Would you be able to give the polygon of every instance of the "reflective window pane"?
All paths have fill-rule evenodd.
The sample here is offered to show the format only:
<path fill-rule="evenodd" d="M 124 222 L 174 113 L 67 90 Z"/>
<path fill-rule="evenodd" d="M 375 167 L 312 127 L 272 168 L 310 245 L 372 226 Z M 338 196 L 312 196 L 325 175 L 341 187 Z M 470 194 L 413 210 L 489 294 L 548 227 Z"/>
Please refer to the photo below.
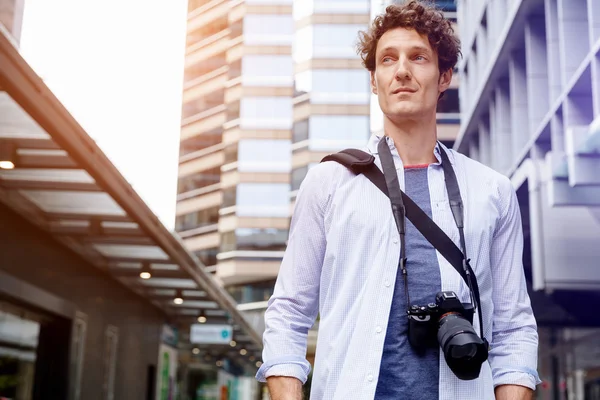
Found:
<path fill-rule="evenodd" d="M 239 141 L 238 162 L 238 170 L 241 172 L 289 172 L 291 168 L 291 142 L 287 140 L 251 139 L 244 139 Z"/>
<path fill-rule="evenodd" d="M 292 125 L 292 99 L 289 97 L 245 97 L 240 102 L 240 124 L 242 129 L 290 129 Z"/>
<path fill-rule="evenodd" d="M 304 120 L 297 121 L 293 123 L 292 141 L 293 143 L 297 143 L 308 139 L 308 119 L 304 119 Z"/>
<path fill-rule="evenodd" d="M 204 134 L 196 136 L 189 139 L 183 140 L 180 145 L 180 157 L 212 146 L 221 143 L 221 134 Z"/>
<path fill-rule="evenodd" d="M 242 183 L 237 186 L 237 199 L 236 208 L 238 216 L 257 217 L 289 217 L 289 198 L 290 184 L 268 183 Z"/>
<path fill-rule="evenodd" d="M 244 17 L 243 28 L 243 32 L 244 43 L 251 45 L 292 45 L 294 25 L 292 15 L 259 15 L 249 14 Z"/>
<path fill-rule="evenodd" d="M 239 228 L 235 231 L 237 239 L 237 249 L 240 250 L 267 251 L 277 251 L 284 250 L 288 236 L 288 231 L 284 229 L 266 228 L 267 229 L 249 228 Z"/>
<path fill-rule="evenodd" d="M 182 215 L 176 217 L 176 231 L 184 231 L 201 227 L 217 224 L 219 219 L 219 207 L 213 207 L 213 208 L 197 211 L 190 213 Z"/>
<path fill-rule="evenodd" d="M 450 88 L 444 92 L 443 96 L 438 103 L 437 109 L 437 113 L 460 113 L 459 101 L 458 88 Z"/>
<path fill-rule="evenodd" d="M 230 207 L 236 205 L 236 197 L 237 191 L 235 186 L 223 189 L 223 197 L 222 208 Z"/>
<path fill-rule="evenodd" d="M 291 190 L 294 191 L 298 190 L 308 171 L 308 166 L 302 166 L 304 167 L 297 168 L 292 170 L 291 177 Z"/>
<path fill-rule="evenodd" d="M 371 94 L 370 92 L 369 73 L 365 70 L 309 70 L 297 74 L 295 78 L 296 92 L 311 92 L 311 102 L 315 103 L 334 104 L 369 104 Z"/>
<path fill-rule="evenodd" d="M 178 193 L 183 193 L 202 188 L 208 186 L 213 185 L 220 182 L 220 166 L 215 168 L 211 169 L 179 178 L 178 183 Z"/>
<path fill-rule="evenodd" d="M 365 25 L 357 24 L 333 25 L 335 24 L 319 24 L 313 26 L 314 32 L 314 39 L 313 58 L 358 58 L 355 47 L 358 37 L 358 32 L 369 28 Z"/>
<path fill-rule="evenodd" d="M 313 54 L 313 42 L 314 32 L 312 26 L 306 26 L 297 30 L 294 36 L 293 41 L 293 53 L 292 53 L 294 62 L 300 62 L 308 60 L 312 58 Z"/>
<path fill-rule="evenodd" d="M 288 86 L 292 84 L 293 80 L 293 61 L 291 56 L 287 55 L 245 55 L 242 60 L 241 69 L 242 67 L 242 81 L 244 85 L 251 86 Z"/>
<path fill-rule="evenodd" d="M 213 266 L 217 264 L 217 254 L 219 253 L 219 249 L 218 248 L 214 248 L 212 249 L 208 249 L 196 251 L 194 253 L 200 260 L 205 266 Z"/>
<path fill-rule="evenodd" d="M 228 286 L 227 289 L 230 294 L 237 302 L 242 304 L 256 302 L 268 301 L 272 294 L 275 284 L 275 280 L 269 280 L 249 284 L 232 286 Z"/>
<path fill-rule="evenodd" d="M 309 122 L 309 132 L 310 142 L 309 146 L 311 150 L 326 151 L 334 151 L 349 147 L 364 147 L 368 140 L 370 134 L 369 127 L 369 118 L 366 116 L 349 116 L 311 116 Z"/>

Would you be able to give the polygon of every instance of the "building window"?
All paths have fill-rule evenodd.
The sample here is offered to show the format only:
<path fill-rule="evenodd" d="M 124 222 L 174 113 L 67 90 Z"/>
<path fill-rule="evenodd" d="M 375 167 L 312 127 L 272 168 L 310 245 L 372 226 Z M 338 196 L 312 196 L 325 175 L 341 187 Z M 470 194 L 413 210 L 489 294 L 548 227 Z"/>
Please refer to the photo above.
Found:
<path fill-rule="evenodd" d="M 434 0 L 435 5 L 440 9 L 447 12 L 456 12 L 457 10 L 455 0 Z"/>
<path fill-rule="evenodd" d="M 217 254 L 219 253 L 219 249 L 217 248 L 213 248 L 211 249 L 207 249 L 195 251 L 194 253 L 206 267 L 215 266 L 217 263 Z"/>
<path fill-rule="evenodd" d="M 201 26 L 197 29 L 188 34 L 186 40 L 189 47 L 216 34 L 223 31 L 228 28 L 228 22 L 226 18 L 219 18 L 221 19 L 214 20 L 209 24 L 205 24 Z"/>
<path fill-rule="evenodd" d="M 313 58 L 358 58 L 355 48 L 357 35 L 359 31 L 363 31 L 367 29 L 367 25 L 357 24 L 320 24 L 311 26 L 314 35 Z"/>
<path fill-rule="evenodd" d="M 242 81 L 245 86 L 290 86 L 292 83 L 293 69 L 293 61 L 291 55 L 245 55 L 241 62 Z"/>
<path fill-rule="evenodd" d="M 250 45 L 291 45 L 293 38 L 294 23 L 292 15 L 258 15 L 248 14 L 244 17 L 243 28 L 244 43 Z"/>
<path fill-rule="evenodd" d="M 223 232 L 221 235 L 220 250 L 220 252 L 224 253 L 237 250 L 236 249 L 236 236 L 235 231 L 231 231 L 227 232 Z"/>
<path fill-rule="evenodd" d="M 287 229 L 263 228 L 237 228 L 235 232 L 237 244 L 237 250 L 266 251 L 278 251 L 285 250 L 288 233 Z"/>
<path fill-rule="evenodd" d="M 193 64 L 187 67 L 184 72 L 184 83 L 187 83 L 195 79 L 222 67 L 226 65 L 226 60 L 224 54 L 220 54 L 210 58 L 198 63 Z"/>
<path fill-rule="evenodd" d="M 228 164 L 239 161 L 238 160 L 238 144 L 236 143 L 232 143 L 227 145 L 228 146 L 224 148 L 224 164 Z"/>
<path fill-rule="evenodd" d="M 223 190 L 223 197 L 222 208 L 224 208 L 231 207 L 236 205 L 236 200 L 237 188 L 238 187 L 235 186 L 224 189 Z"/>
<path fill-rule="evenodd" d="M 244 303 L 248 303 L 268 301 L 273 293 L 275 284 L 275 280 L 269 280 L 267 281 L 257 282 L 252 284 L 229 286 L 227 290 L 236 302 L 243 304 Z"/>
<path fill-rule="evenodd" d="M 219 208 L 217 207 L 207 209 L 198 211 L 178 216 L 176 219 L 175 227 L 176 231 L 184 231 L 202 227 L 217 224 L 219 219 Z"/>
<path fill-rule="evenodd" d="M 296 89 L 299 91 L 314 93 L 363 93 L 370 95 L 369 82 L 369 75 L 368 71 L 358 70 L 308 70 L 295 75 Z"/>
<path fill-rule="evenodd" d="M 221 143 L 222 134 L 211 134 L 207 132 L 182 141 L 180 145 L 180 157 L 215 145 Z"/>
<path fill-rule="evenodd" d="M 237 186 L 236 207 L 236 212 L 238 216 L 253 217 L 289 217 L 289 197 L 290 185 L 278 183 L 242 183 Z"/>
<path fill-rule="evenodd" d="M 293 108 L 292 103 L 292 99 L 288 97 L 277 97 L 244 97 L 240 102 L 240 127 L 243 129 L 290 129 L 292 125 L 292 114 Z"/>
<path fill-rule="evenodd" d="M 241 139 L 238 144 L 238 171 L 243 172 L 269 172 L 282 173 L 289 172 L 291 168 L 291 142 L 287 140 L 257 139 Z"/>
<path fill-rule="evenodd" d="M 302 182 L 306 176 L 308 171 L 308 166 L 302 166 L 304 167 L 297 168 L 292 170 L 291 177 L 291 191 L 295 191 L 299 189 Z"/>
<path fill-rule="evenodd" d="M 303 141 L 308 140 L 309 135 L 308 126 L 309 128 L 308 119 L 297 121 L 293 123 L 292 142 L 294 143 L 298 143 Z"/>
<path fill-rule="evenodd" d="M 220 181 L 220 167 L 218 167 L 196 173 L 178 179 L 178 193 L 183 193 L 202 188 L 219 183 Z"/>
<path fill-rule="evenodd" d="M 369 127 L 369 116 L 363 116 L 350 115 L 342 116 L 334 116 L 316 115 L 310 117 L 309 124 L 309 146 L 311 150 L 322 151 L 335 151 L 350 147 L 362 147 L 366 145 L 370 134 Z"/>
<path fill-rule="evenodd" d="M 184 120 L 187 118 L 192 117 L 206 111 L 218 106 L 222 105 L 224 102 L 224 91 L 217 91 L 201 97 L 195 100 L 183 103 L 182 108 L 182 119 Z"/>
<path fill-rule="evenodd" d="M 437 113 L 442 114 L 456 114 L 460 113 L 459 101 L 458 88 L 450 88 L 445 91 L 443 96 L 438 103 L 437 109 Z"/>

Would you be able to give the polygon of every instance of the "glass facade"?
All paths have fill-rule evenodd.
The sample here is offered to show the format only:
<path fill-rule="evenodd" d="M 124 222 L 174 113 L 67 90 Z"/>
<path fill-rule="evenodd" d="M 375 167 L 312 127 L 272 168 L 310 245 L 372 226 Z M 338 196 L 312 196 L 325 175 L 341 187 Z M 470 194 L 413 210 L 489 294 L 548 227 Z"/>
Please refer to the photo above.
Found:
<path fill-rule="evenodd" d="M 289 199 L 290 185 L 281 183 L 240 183 L 237 187 L 236 212 L 237 216 L 252 217 L 289 217 Z"/>
<path fill-rule="evenodd" d="M 239 303 L 247 303 L 268 301 L 273 293 L 273 289 L 275 284 L 275 280 L 270 280 L 244 285 L 236 285 L 228 287 L 227 289 L 231 296 Z"/>
<path fill-rule="evenodd" d="M 292 99 L 289 97 L 265 97 L 245 97 L 240 100 L 240 127 L 243 129 L 290 129 L 292 125 Z"/>
<path fill-rule="evenodd" d="M 214 248 L 210 249 L 200 250 L 194 252 L 194 253 L 206 267 L 215 266 L 217 263 L 217 256 L 219 252 L 219 248 Z"/>
<path fill-rule="evenodd" d="M 182 140 L 180 144 L 180 156 L 184 156 L 204 149 L 221 143 L 222 136 L 219 128 L 219 130 L 215 132 L 206 132 L 201 135 L 195 136 L 185 140 Z"/>
<path fill-rule="evenodd" d="M 209 169 L 204 171 L 179 178 L 178 183 L 178 193 L 183 193 L 202 188 L 216 184 L 220 182 L 220 166 L 215 168 Z"/>
<path fill-rule="evenodd" d="M 291 142 L 287 140 L 253 139 L 244 139 L 239 141 L 238 146 L 238 171 L 243 172 L 278 172 L 282 173 L 289 172 L 291 168 Z"/>
<path fill-rule="evenodd" d="M 281 251 L 285 249 L 288 233 L 287 229 L 265 228 L 239 228 L 235 230 L 228 232 L 222 234 L 221 245 L 221 252 L 226 252 L 238 250 L 253 251 Z"/>
<path fill-rule="evenodd" d="M 279 45 L 288 46 L 292 44 L 294 23 L 291 15 L 255 15 L 249 14 L 244 17 L 243 22 L 243 36 L 245 45 L 264 45 L 277 46 Z"/>
<path fill-rule="evenodd" d="M 175 226 L 176 231 L 184 231 L 203 227 L 217 224 L 219 219 L 219 207 L 214 207 L 207 209 L 193 212 L 176 217 L 176 221 Z"/>
<path fill-rule="evenodd" d="M 367 25 L 357 24 L 318 24 L 304 27 L 297 30 L 294 39 L 293 54 L 295 62 L 300 62 L 315 58 L 337 58 L 352 59 L 358 57 L 355 49 L 358 31 L 367 29 Z"/>
<path fill-rule="evenodd" d="M 370 99 L 369 82 L 369 73 L 365 70 L 343 70 L 339 69 L 333 70 L 322 70 L 314 69 L 299 73 L 295 77 L 295 88 L 296 92 L 310 92 L 311 103 L 316 104 L 368 104 Z"/>
<path fill-rule="evenodd" d="M 241 68 L 242 84 L 246 86 L 290 86 L 292 83 L 293 67 L 293 61 L 291 55 L 244 55 L 241 61 Z"/>

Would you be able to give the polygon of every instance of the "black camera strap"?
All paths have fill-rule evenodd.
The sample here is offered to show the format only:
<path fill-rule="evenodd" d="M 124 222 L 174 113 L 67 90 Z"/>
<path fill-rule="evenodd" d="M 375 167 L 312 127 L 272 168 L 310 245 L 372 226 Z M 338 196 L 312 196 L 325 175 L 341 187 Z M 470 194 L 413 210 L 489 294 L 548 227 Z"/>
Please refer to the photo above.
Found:
<path fill-rule="evenodd" d="M 408 286 L 405 245 L 405 218 L 408 218 L 419 231 L 432 245 L 455 269 L 461 276 L 470 289 L 471 301 L 475 301 L 480 327 L 480 337 L 488 344 L 483 334 L 483 324 L 479 289 L 476 277 L 466 257 L 466 249 L 464 233 L 464 213 L 462 200 L 456 177 L 447 155 L 443 147 L 439 145 L 448 196 L 452 213 L 459 233 L 462 252 L 442 229 L 408 196 L 400 188 L 398 177 L 389 147 L 384 136 L 378 144 L 378 150 L 384 172 L 377 167 L 373 156 L 363 151 L 356 149 L 347 149 L 337 153 L 326 156 L 322 161 L 335 161 L 345 166 L 357 174 L 362 174 L 390 198 L 394 218 L 400 235 L 401 249 L 399 267 L 404 279 L 407 302 L 410 306 L 410 299 L 408 293 Z"/>

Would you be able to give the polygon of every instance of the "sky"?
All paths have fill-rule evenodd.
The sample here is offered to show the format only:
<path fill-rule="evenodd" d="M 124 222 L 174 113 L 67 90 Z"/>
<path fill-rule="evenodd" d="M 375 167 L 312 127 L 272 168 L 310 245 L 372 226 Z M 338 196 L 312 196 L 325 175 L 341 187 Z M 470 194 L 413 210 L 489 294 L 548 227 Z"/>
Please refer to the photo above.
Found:
<path fill-rule="evenodd" d="M 180 126 L 187 0 L 26 0 L 21 41 L 21 53 L 48 86 L 111 160 L 151 209 L 170 230 L 174 228 L 177 176 L 177 166 Z"/>

